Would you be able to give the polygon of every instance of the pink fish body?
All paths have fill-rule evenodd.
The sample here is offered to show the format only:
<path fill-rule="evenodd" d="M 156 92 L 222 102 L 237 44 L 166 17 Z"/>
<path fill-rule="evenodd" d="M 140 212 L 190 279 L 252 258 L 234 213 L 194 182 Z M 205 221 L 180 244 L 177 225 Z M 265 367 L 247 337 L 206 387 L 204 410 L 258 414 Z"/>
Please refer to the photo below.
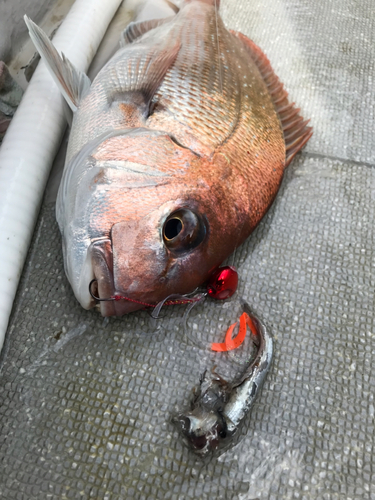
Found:
<path fill-rule="evenodd" d="M 287 94 L 261 50 L 244 35 L 226 29 L 216 9 L 214 0 L 185 0 L 179 12 L 170 18 L 129 25 L 124 34 L 123 46 L 103 68 L 91 85 L 86 76 L 74 71 L 65 59 L 53 72 L 74 112 L 66 164 L 57 202 L 57 217 L 63 237 L 65 269 L 75 294 L 83 307 L 90 308 L 96 304 L 89 292 L 89 282 L 96 280 L 95 292 L 101 299 L 119 294 L 141 302 L 156 303 L 173 293 L 189 293 L 208 279 L 213 271 L 248 237 L 267 211 L 277 193 L 286 167 L 311 136 L 312 130 L 288 101 Z M 120 315 L 139 309 L 143 305 L 126 301 L 105 301 L 100 303 L 102 315 Z M 43 38 L 45 59 L 56 63 L 56 56 Z M 39 29 L 30 23 L 35 39 L 42 37 Z"/>

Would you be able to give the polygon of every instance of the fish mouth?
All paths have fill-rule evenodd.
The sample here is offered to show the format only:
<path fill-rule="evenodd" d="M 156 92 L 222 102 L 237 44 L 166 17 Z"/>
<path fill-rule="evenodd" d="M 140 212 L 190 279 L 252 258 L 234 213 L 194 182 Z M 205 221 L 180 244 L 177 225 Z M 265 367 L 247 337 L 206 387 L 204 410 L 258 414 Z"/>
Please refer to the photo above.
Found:
<path fill-rule="evenodd" d="M 116 300 L 115 296 L 123 295 L 123 291 L 117 291 L 114 284 L 112 242 L 110 239 L 102 239 L 93 242 L 90 246 L 90 251 L 94 277 L 89 286 L 89 290 L 91 295 L 99 304 L 101 314 L 105 317 L 110 316 L 122 316 L 129 313 L 144 308 L 142 304 L 132 302 L 124 300 Z"/>

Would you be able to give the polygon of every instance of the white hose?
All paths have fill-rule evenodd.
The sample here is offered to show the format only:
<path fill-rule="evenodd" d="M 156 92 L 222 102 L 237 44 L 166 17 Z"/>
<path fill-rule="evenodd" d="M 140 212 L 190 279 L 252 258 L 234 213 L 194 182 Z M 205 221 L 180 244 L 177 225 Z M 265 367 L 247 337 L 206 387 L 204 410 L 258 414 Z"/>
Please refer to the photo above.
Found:
<path fill-rule="evenodd" d="M 0 150 L 0 350 L 2 346 L 18 284 L 39 211 L 41 201 L 52 163 L 58 149 L 66 124 L 63 100 L 44 64 L 40 63 L 31 81 L 7 132 Z M 53 40 L 56 47 L 80 70 L 86 72 L 90 63 L 93 58 L 110 22 L 122 0 L 76 0 L 70 11 Z"/>

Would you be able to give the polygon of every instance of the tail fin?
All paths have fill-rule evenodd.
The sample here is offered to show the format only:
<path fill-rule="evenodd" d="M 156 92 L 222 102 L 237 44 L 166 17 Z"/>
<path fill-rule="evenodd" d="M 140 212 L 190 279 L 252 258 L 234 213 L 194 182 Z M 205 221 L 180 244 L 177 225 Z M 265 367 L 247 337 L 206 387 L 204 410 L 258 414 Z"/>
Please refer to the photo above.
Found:
<path fill-rule="evenodd" d="M 48 69 L 62 94 L 70 107 L 75 112 L 80 102 L 91 86 L 90 80 L 86 74 L 76 69 L 70 61 L 63 54 L 60 56 L 56 49 L 45 33 L 29 18 L 25 14 L 24 19 L 29 31 L 30 36 L 36 48 L 40 54 Z"/>

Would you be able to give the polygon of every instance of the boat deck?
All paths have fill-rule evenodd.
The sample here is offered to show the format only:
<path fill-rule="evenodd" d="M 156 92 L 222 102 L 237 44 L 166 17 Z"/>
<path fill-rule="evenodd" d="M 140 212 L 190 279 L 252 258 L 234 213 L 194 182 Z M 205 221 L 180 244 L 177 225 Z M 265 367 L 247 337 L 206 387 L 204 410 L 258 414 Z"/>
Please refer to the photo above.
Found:
<path fill-rule="evenodd" d="M 342 0 L 221 0 L 221 12 L 227 26 L 248 35 L 264 50 L 287 90 L 314 127 L 314 136 L 289 167 L 276 201 L 255 232 L 231 260 L 238 268 L 240 282 L 237 295 L 225 303 L 206 302 L 192 310 L 184 329 L 182 307 L 172 308 L 155 325 L 145 311 L 119 319 L 104 319 L 95 311 L 83 311 L 74 298 L 64 273 L 60 237 L 54 214 L 53 179 L 45 197 L 16 300 L 1 361 L 0 386 L 0 499 L 74 498 L 127 499 L 304 499 L 375 499 L 374 454 L 375 329 L 374 310 L 375 266 L 375 96 L 375 49 L 374 2 Z M 209 351 L 209 342 L 219 342 L 228 326 L 239 317 L 241 296 L 270 324 L 276 342 L 273 366 L 236 446 L 204 463 L 186 449 L 170 419 L 175 412 L 187 405 L 204 369 L 216 365 L 218 355 Z M 237 362 L 236 357 L 226 355 L 228 364 Z"/>

